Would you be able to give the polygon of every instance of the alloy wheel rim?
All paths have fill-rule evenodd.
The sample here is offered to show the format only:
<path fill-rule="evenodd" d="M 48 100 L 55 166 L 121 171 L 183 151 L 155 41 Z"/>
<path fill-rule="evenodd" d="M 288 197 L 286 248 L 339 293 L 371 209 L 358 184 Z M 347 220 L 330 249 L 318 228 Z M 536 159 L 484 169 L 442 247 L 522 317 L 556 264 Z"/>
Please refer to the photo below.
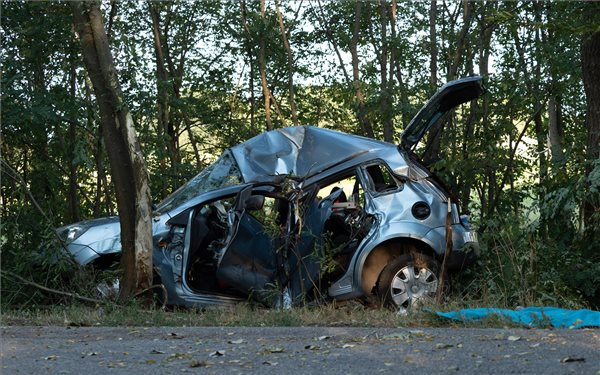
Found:
<path fill-rule="evenodd" d="M 392 279 L 390 287 L 390 297 L 398 308 L 400 312 L 406 312 L 409 308 L 421 303 L 432 300 L 437 290 L 438 284 L 438 279 L 434 272 L 426 267 L 417 267 L 413 265 L 409 265 L 404 267 L 397 272 Z"/>

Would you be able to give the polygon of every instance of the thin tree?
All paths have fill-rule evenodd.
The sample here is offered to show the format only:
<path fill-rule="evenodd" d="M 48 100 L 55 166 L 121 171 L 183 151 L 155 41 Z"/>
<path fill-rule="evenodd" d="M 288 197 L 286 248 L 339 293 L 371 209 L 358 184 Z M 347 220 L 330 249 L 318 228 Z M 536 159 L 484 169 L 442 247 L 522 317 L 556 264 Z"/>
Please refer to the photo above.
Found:
<path fill-rule="evenodd" d="M 261 0 L 261 18 L 263 30 L 262 30 L 259 41 L 259 68 L 261 79 L 261 83 L 263 91 L 266 122 L 267 130 L 272 130 L 273 128 L 271 117 L 270 105 L 271 99 L 271 95 L 270 90 L 267 83 L 266 72 L 266 51 L 265 40 L 266 24 L 267 22 L 265 16 L 265 0 Z"/>
<path fill-rule="evenodd" d="M 581 56 L 584 88 L 586 95 L 586 103 L 587 157 L 589 161 L 600 160 L 600 32 L 596 31 L 584 35 L 581 47 Z M 594 214 L 598 214 L 599 207 L 595 206 L 593 202 L 588 199 L 584 205 L 584 215 L 586 226 L 591 229 Z M 591 163 L 587 168 L 587 174 L 590 175 L 592 171 Z"/>
<path fill-rule="evenodd" d="M 357 0 L 355 6 L 354 18 L 350 48 L 352 65 L 353 79 L 353 84 L 355 91 L 355 98 L 357 117 L 363 134 L 369 137 L 373 138 L 374 134 L 372 126 L 366 114 L 365 102 L 365 98 L 360 79 L 359 68 L 358 44 L 360 36 L 360 25 L 362 17 L 362 1 Z"/>
<path fill-rule="evenodd" d="M 289 97 L 290 104 L 292 117 L 292 122 L 294 125 L 298 125 L 297 109 L 295 99 L 294 93 L 293 72 L 293 61 L 291 48 L 287 36 L 285 26 L 284 26 L 282 14 L 279 6 L 279 2 L 275 0 L 276 12 L 284 45 L 285 50 L 287 55 L 288 75 Z"/>
<path fill-rule="evenodd" d="M 91 81 L 100 111 L 102 132 L 110 162 L 115 189 L 120 220 L 122 253 L 121 262 L 123 273 L 121 281 L 120 298 L 125 299 L 149 287 L 152 279 L 152 254 L 151 205 L 148 172 L 134 128 L 132 118 L 123 99 L 98 2 L 73 2 L 73 22 L 81 43 L 83 60 Z"/>

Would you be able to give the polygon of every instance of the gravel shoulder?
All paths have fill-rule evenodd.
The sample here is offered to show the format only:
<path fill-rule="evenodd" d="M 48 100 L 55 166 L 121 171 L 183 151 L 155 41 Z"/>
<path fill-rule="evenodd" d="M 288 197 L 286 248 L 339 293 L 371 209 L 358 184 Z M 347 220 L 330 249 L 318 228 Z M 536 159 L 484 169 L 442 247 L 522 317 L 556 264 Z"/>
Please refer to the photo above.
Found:
<path fill-rule="evenodd" d="M 295 373 L 323 375 L 324 371 L 334 374 L 409 373 L 446 374 L 450 373 L 475 374 L 600 374 L 600 330 L 554 330 L 520 329 L 450 328 L 405 329 L 401 328 L 283 327 L 48 327 L 13 326 L 1 328 L 1 374 L 38 374 L 42 373 L 73 374 L 95 373 L 134 374 L 160 373 L 165 374 L 195 373 L 210 374 L 284 374 Z"/>

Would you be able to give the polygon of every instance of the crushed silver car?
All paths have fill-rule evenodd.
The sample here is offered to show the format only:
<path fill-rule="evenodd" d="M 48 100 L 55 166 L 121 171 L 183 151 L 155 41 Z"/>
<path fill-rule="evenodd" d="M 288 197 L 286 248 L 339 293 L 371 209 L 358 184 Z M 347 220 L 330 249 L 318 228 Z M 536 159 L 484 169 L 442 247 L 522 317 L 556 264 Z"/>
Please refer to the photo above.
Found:
<path fill-rule="evenodd" d="M 446 234 L 451 232 L 452 250 L 445 262 L 449 271 L 457 271 L 475 261 L 478 246 L 476 234 L 470 227 L 466 215 L 461 217 L 455 197 L 419 160 L 414 150 L 416 145 L 444 114 L 456 106 L 477 98 L 484 93 L 481 77 L 469 77 L 446 84 L 421 109 L 402 134 L 400 146 L 312 126 L 289 127 L 266 132 L 227 150 L 212 164 L 158 205 L 154 211 L 153 234 L 154 243 L 153 258 L 156 272 L 167 291 L 167 303 L 174 305 L 197 306 L 233 303 L 253 298 L 270 306 L 284 307 L 319 299 L 345 299 L 374 296 L 402 311 L 433 296 L 438 288 L 440 267 L 446 248 Z M 119 223 L 117 216 L 78 223 L 57 229 L 71 254 L 82 266 L 120 253 Z"/>

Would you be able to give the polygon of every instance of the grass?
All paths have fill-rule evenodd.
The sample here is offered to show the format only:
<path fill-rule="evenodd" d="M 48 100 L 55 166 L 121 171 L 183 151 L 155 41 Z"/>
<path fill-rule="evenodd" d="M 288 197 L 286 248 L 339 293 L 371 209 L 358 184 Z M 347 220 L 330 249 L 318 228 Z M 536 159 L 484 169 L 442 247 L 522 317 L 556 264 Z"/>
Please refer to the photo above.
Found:
<path fill-rule="evenodd" d="M 288 310 L 277 310 L 261 308 L 248 304 L 240 304 L 233 307 L 215 307 L 203 309 L 177 309 L 169 311 L 158 309 L 144 309 L 133 303 L 126 305 L 117 305 L 89 306 L 77 304 L 52 306 L 44 308 L 4 309 L 0 317 L 0 324 L 4 326 L 23 325 L 46 326 L 188 326 L 192 327 L 211 326 L 222 326 L 226 327 L 241 326 L 267 327 L 272 326 L 333 326 L 358 327 L 506 327 L 508 322 L 497 318 L 491 318 L 479 323 L 461 323 L 440 318 L 428 309 L 416 310 L 405 316 L 399 315 L 387 309 L 368 308 L 356 302 L 351 302 L 341 305 L 330 304 L 313 307 L 299 307 Z M 444 306 L 438 310 L 451 310 L 452 306 Z"/>

